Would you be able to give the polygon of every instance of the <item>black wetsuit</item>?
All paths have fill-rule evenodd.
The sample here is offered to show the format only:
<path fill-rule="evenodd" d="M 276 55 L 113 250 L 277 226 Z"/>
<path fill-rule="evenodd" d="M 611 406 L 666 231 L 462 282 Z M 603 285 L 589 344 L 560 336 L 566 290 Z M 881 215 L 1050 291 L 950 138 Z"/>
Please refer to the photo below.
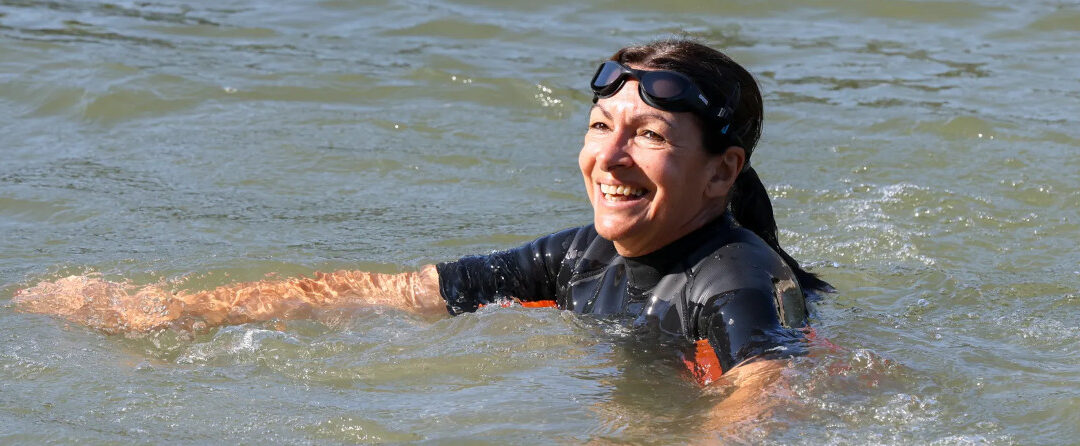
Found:
<path fill-rule="evenodd" d="M 598 236 L 592 225 L 569 229 L 540 238 L 520 247 L 483 256 L 471 256 L 437 265 L 441 292 L 451 314 L 474 311 L 481 305 L 512 297 L 523 301 L 554 300 L 559 308 L 587 314 L 622 315 L 632 319 L 635 330 L 667 340 L 681 338 L 692 341 L 707 339 L 717 355 L 722 370 L 727 370 L 745 359 L 769 352 L 780 356 L 798 352 L 801 336 L 797 329 L 806 326 L 807 312 L 804 297 L 791 271 L 780 257 L 755 234 L 737 225 L 727 214 L 657 251 L 640 257 L 622 257 L 611 242 Z"/>

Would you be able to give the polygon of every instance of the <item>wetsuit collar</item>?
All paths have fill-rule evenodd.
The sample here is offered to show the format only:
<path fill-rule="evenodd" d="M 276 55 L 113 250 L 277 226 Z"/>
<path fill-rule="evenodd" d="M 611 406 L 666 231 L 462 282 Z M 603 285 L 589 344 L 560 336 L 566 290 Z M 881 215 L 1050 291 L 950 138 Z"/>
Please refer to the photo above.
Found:
<path fill-rule="evenodd" d="M 686 258 L 720 232 L 728 232 L 737 225 L 730 214 L 726 212 L 719 217 L 711 221 L 700 228 L 651 253 L 634 257 L 623 257 L 628 271 L 630 286 L 640 292 L 651 290 L 659 281 L 676 263 L 690 259 Z"/>

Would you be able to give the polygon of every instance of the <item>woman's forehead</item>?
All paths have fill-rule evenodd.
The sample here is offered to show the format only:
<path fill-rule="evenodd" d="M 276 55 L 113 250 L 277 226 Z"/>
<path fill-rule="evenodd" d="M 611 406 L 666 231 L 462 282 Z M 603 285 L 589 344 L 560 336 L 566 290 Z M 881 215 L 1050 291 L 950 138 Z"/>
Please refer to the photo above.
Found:
<path fill-rule="evenodd" d="M 681 118 L 674 114 L 655 109 L 646 105 L 644 109 L 635 109 L 633 110 L 619 109 L 613 112 L 608 111 L 603 105 L 597 104 L 593 106 L 593 111 L 601 114 L 606 118 L 610 120 L 618 120 L 627 122 L 642 121 L 660 121 L 671 127 L 677 127 L 681 122 Z"/>
<path fill-rule="evenodd" d="M 610 120 L 634 121 L 645 120 L 654 120 L 661 121 L 672 127 L 676 126 L 686 119 L 692 119 L 688 113 L 675 113 L 658 109 L 647 104 L 638 97 L 636 88 L 629 90 L 633 94 L 629 97 L 621 97 L 623 92 L 608 98 L 601 99 L 594 104 L 590 111 L 590 115 L 598 113 Z"/>

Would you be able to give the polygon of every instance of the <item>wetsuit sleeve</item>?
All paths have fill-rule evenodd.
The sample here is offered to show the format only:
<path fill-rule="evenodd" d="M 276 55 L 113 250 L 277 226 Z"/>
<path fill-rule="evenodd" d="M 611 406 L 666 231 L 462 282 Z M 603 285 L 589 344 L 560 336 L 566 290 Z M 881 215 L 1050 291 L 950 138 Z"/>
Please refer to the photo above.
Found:
<path fill-rule="evenodd" d="M 525 301 L 542 300 L 554 300 L 556 296 L 556 282 L 559 270 L 581 228 L 574 228 L 546 236 L 514 249 L 500 251 L 484 256 L 468 256 L 452 262 L 444 262 L 437 265 L 441 294 L 446 301 L 448 312 L 452 314 L 475 311 L 481 304 L 487 304 L 499 299 L 514 297 Z"/>
<path fill-rule="evenodd" d="M 801 332 L 782 326 L 778 316 L 775 295 L 765 290 L 749 288 L 726 292 L 709 299 L 701 309 L 698 318 L 698 327 L 704 331 L 703 335 L 714 349 L 722 369 L 726 372 L 746 359 L 761 355 L 768 357 L 783 357 L 805 353 Z"/>

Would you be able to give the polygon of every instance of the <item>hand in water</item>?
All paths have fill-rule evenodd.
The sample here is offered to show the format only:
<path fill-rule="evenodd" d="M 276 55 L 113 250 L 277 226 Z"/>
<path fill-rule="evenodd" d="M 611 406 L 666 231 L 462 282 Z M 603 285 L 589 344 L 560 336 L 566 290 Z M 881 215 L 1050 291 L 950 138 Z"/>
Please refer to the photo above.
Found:
<path fill-rule="evenodd" d="M 147 286 L 137 290 L 130 284 L 111 282 L 95 276 L 70 276 L 53 282 L 43 282 L 33 287 L 16 292 L 13 302 L 20 311 L 57 315 L 67 320 L 110 333 L 137 331 L 141 332 L 166 326 L 182 314 L 184 305 L 169 292 L 155 286 Z"/>

